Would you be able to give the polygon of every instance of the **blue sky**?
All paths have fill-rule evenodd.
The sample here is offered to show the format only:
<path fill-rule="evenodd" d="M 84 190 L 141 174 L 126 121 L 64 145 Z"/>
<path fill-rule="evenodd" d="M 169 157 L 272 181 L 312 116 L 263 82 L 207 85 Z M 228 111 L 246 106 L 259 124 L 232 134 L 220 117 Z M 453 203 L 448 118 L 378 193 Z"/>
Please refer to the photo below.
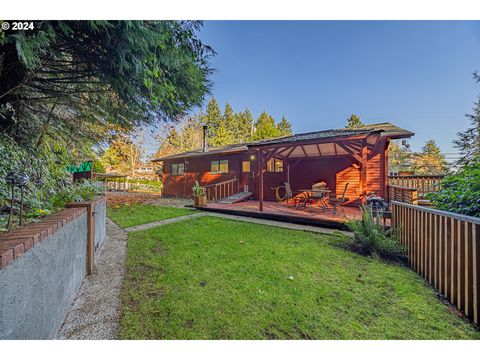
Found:
<path fill-rule="evenodd" d="M 212 93 L 223 107 L 227 100 L 237 112 L 248 106 L 256 118 L 263 109 L 279 120 L 283 114 L 291 121 L 295 132 L 302 132 L 343 127 L 350 114 L 355 113 L 366 123 L 391 122 L 417 133 L 410 143 L 418 150 L 430 138 L 435 139 L 444 152 L 456 152 L 451 143 L 457 132 L 466 128 L 469 123 L 464 115 L 472 109 L 473 103 L 480 94 L 480 85 L 473 82 L 472 73 L 480 68 L 480 22 L 427 21 L 206 21 L 200 35 L 201 39 L 215 49 L 218 55 L 212 59 L 214 88 Z"/>

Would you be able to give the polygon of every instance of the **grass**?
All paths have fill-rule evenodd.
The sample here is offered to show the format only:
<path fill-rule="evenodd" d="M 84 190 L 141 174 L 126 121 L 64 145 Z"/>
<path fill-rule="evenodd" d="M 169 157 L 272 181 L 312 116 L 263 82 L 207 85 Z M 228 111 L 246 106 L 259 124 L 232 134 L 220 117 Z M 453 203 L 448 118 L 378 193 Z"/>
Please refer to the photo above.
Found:
<path fill-rule="evenodd" d="M 437 298 L 436 294 L 417 274 L 405 267 L 386 263 L 350 252 L 338 246 L 339 237 L 277 228 L 210 217 L 202 217 L 129 234 L 127 253 L 127 271 L 122 292 L 122 313 L 120 337 L 124 339 L 463 339 L 480 338 L 480 333 L 454 313 Z"/>
<path fill-rule="evenodd" d="M 148 223 L 171 218 L 192 214 L 196 211 L 195 210 L 183 208 L 157 206 L 145 204 L 124 204 L 108 207 L 107 210 L 107 216 L 122 228 L 125 228 Z"/>

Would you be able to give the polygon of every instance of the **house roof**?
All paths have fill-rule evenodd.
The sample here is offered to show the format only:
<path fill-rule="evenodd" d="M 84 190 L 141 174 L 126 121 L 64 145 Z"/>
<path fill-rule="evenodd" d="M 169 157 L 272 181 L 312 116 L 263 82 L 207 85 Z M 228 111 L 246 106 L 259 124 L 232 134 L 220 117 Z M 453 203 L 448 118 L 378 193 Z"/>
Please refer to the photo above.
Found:
<path fill-rule="evenodd" d="M 270 145 L 281 144 L 294 144 L 299 142 L 319 140 L 324 141 L 330 139 L 334 141 L 354 136 L 368 135 L 374 133 L 379 133 L 382 138 L 398 139 L 401 138 L 409 138 L 415 134 L 390 123 L 379 123 L 377 124 L 371 124 L 353 128 L 332 129 L 298 134 L 271 139 L 259 140 L 246 143 L 236 144 L 209 148 L 206 152 L 201 149 L 166 156 L 152 160 L 152 162 L 178 158 L 202 156 L 223 153 L 232 153 L 246 151 L 252 147 L 256 148 Z"/>

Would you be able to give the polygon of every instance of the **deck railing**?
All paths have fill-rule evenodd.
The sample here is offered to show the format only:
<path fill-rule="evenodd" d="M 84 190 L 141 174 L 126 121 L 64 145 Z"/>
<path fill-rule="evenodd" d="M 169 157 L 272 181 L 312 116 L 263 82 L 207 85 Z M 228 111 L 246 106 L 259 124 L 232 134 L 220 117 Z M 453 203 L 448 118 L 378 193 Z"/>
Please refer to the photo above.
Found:
<path fill-rule="evenodd" d="M 409 188 L 413 188 L 417 189 L 419 199 L 424 199 L 426 194 L 433 192 L 436 192 L 440 190 L 440 181 L 443 179 L 444 175 L 409 175 L 405 176 L 388 176 L 389 185 L 396 186 L 400 186 Z"/>
<path fill-rule="evenodd" d="M 400 186 L 392 185 L 388 185 L 389 193 L 389 199 L 392 201 L 397 201 L 415 205 L 418 205 L 418 190 L 415 188 Z"/>
<path fill-rule="evenodd" d="M 443 211 L 392 201 L 392 226 L 398 229 L 402 244 L 406 246 L 410 267 L 423 277 L 471 320 L 479 325 L 480 299 L 480 218 L 465 216 Z"/>
<path fill-rule="evenodd" d="M 239 192 L 239 180 L 235 177 L 232 179 L 224 181 L 214 184 L 204 186 L 207 198 L 207 201 L 213 202 L 217 202 L 217 201 L 235 194 Z"/>

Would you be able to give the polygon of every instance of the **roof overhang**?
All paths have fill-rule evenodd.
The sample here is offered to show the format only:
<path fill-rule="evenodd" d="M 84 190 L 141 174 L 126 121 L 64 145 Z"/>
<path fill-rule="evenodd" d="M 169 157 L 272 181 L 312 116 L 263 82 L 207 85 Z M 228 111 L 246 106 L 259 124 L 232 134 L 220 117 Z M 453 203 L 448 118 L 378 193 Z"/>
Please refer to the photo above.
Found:
<path fill-rule="evenodd" d="M 275 156 L 287 158 L 291 158 L 327 156 L 338 156 L 355 154 L 362 146 L 362 141 L 366 141 L 371 154 L 374 149 L 381 140 L 409 138 L 415 134 L 390 123 L 380 123 L 378 124 L 366 125 L 355 128 L 350 128 L 336 129 L 305 133 L 271 139 L 255 141 L 250 143 L 229 145 L 220 147 L 212 148 L 206 152 L 201 150 L 186 152 L 153 159 L 152 162 L 158 162 L 166 160 L 206 156 L 218 154 L 226 154 L 237 153 L 252 150 L 275 151 Z"/>
<path fill-rule="evenodd" d="M 152 162 L 159 162 L 167 160 L 196 157 L 206 156 L 218 154 L 227 154 L 248 151 L 248 146 L 244 144 L 239 145 L 235 145 L 223 147 L 213 148 L 207 151 L 202 151 L 202 150 L 187 152 L 171 155 L 166 156 L 150 160 Z"/>

